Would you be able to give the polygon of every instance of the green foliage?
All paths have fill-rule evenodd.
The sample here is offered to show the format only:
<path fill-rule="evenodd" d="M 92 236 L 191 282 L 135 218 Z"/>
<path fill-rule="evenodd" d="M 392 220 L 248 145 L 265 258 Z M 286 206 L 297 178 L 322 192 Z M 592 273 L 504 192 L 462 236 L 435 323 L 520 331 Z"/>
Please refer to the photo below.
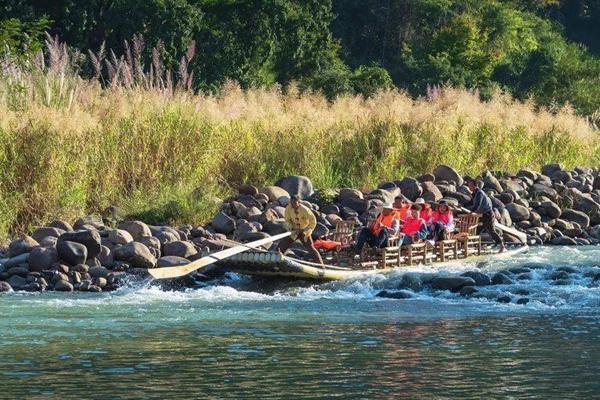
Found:
<path fill-rule="evenodd" d="M 354 92 L 354 93 L 369 97 L 380 91 L 393 87 L 393 83 L 388 71 L 381 67 L 375 66 L 360 66 L 352 73 L 351 82 Z"/>
<path fill-rule="evenodd" d="M 0 55 L 4 55 L 9 52 L 13 57 L 21 60 L 25 60 L 38 52 L 42 49 L 44 35 L 49 26 L 50 22 L 45 16 L 30 22 L 24 22 L 16 18 L 12 18 L 0 20 Z"/>

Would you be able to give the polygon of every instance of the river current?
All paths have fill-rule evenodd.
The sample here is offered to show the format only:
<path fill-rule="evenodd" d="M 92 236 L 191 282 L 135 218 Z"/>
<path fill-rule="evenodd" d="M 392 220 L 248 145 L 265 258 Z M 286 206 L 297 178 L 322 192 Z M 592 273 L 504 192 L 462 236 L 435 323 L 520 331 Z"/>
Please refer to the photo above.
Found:
<path fill-rule="evenodd" d="M 487 289 L 512 295 L 511 304 L 499 303 L 493 298 L 465 298 L 449 292 L 420 291 L 411 299 L 398 300 L 374 297 L 381 289 L 395 289 L 405 270 L 351 281 L 313 285 L 294 283 L 270 284 L 232 275 L 195 290 L 166 291 L 150 286 L 128 286 L 112 293 L 16 293 L 0 296 L 0 399 L 90 399 L 295 398 L 540 398 L 600 398 L 600 289 L 594 281 L 594 273 L 600 270 L 600 247 L 538 248 L 512 258 L 481 263 L 457 263 L 449 267 L 450 273 L 476 269 L 487 272 L 534 264 L 544 266 L 533 270 L 529 280 Z M 561 267 L 575 268 L 568 281 L 560 285 L 547 277 Z M 526 305 L 515 304 L 521 296 L 531 299 Z M 414 267 L 410 271 L 433 271 L 432 267 Z"/>

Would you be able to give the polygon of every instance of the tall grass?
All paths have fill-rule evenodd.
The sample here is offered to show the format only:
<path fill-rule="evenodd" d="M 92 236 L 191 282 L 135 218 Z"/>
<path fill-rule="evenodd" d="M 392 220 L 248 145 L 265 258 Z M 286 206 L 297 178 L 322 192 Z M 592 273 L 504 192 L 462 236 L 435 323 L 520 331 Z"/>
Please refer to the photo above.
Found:
<path fill-rule="evenodd" d="M 27 66 L 17 66 L 4 59 L 0 79 L 0 237 L 28 230 L 53 218 L 72 218 L 85 212 L 99 212 L 115 204 L 123 215 L 133 214 L 150 221 L 201 223 L 218 207 L 218 198 L 228 195 L 240 183 L 267 185 L 287 174 L 302 174 L 311 177 L 315 185 L 324 189 L 349 185 L 366 189 L 381 181 L 427 172 L 442 162 L 454 166 L 463 173 L 478 173 L 485 169 L 512 171 L 525 167 L 536 168 L 547 162 L 561 162 L 567 166 L 599 164 L 600 151 L 598 131 L 567 108 L 556 110 L 536 110 L 532 103 L 520 103 L 501 93 L 484 103 L 476 93 L 450 88 L 435 88 L 424 98 L 414 99 L 398 91 L 382 92 L 371 98 L 341 97 L 331 104 L 320 94 L 298 93 L 296 87 L 242 90 L 234 83 L 226 84 L 217 95 L 190 92 L 188 85 L 189 76 L 181 71 L 173 78 L 154 61 L 151 80 L 134 54 L 130 66 L 126 58 L 111 57 L 112 79 L 103 81 L 102 55 L 94 60 L 100 69 L 95 79 L 80 78 L 71 54 L 57 42 L 50 42 L 47 57 L 39 57 Z M 126 64 L 135 73 L 123 73 Z M 186 81 L 178 84 L 177 75 Z"/>

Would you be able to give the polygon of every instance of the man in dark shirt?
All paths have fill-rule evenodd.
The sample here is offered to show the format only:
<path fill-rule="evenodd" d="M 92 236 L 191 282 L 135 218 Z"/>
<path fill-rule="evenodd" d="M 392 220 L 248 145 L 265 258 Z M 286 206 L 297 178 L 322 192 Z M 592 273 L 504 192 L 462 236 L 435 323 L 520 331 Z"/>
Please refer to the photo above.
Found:
<path fill-rule="evenodd" d="M 472 179 L 467 179 L 467 185 L 470 191 L 473 195 L 471 205 L 467 208 L 474 213 L 481 215 L 483 230 L 489 233 L 496 244 L 500 246 L 499 252 L 504 252 L 506 249 L 501 235 L 499 235 L 495 228 L 496 219 L 493 211 L 493 207 L 491 199 L 488 196 L 478 185 L 476 180 Z"/>

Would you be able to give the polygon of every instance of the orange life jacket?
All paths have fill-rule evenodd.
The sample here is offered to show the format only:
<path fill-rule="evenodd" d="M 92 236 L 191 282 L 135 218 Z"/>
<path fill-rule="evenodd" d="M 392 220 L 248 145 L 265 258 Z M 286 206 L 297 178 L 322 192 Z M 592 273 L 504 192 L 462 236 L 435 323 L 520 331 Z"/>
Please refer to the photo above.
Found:
<path fill-rule="evenodd" d="M 381 213 L 376 220 L 372 228 L 372 233 L 377 236 L 381 232 L 382 228 L 380 225 L 380 223 L 389 228 L 393 227 L 394 220 L 398 218 L 396 213 L 390 213 L 389 215 L 385 215 Z"/>
<path fill-rule="evenodd" d="M 420 213 L 420 217 L 427 223 L 431 222 L 432 216 L 432 211 L 431 207 L 427 204 L 426 203 L 422 209 L 421 209 Z"/>
<path fill-rule="evenodd" d="M 410 205 L 405 205 L 404 207 L 398 208 L 395 209 L 397 216 L 397 218 L 401 221 L 402 221 L 406 220 L 408 212 L 410 209 Z"/>
<path fill-rule="evenodd" d="M 405 219 L 404 226 L 403 225 L 402 232 L 406 235 L 412 235 L 420 231 L 421 227 L 425 224 L 425 221 L 421 218 L 411 218 L 413 217 Z"/>
<path fill-rule="evenodd" d="M 329 251 L 334 250 L 339 247 L 341 247 L 341 242 L 339 242 L 331 240 L 318 239 L 314 241 L 314 245 L 316 249 L 324 249 Z"/>
<path fill-rule="evenodd" d="M 433 212 L 432 221 L 435 222 L 441 222 L 445 225 L 448 225 L 453 219 L 453 215 L 451 211 L 449 211 L 446 213 L 442 213 L 438 211 Z"/>

